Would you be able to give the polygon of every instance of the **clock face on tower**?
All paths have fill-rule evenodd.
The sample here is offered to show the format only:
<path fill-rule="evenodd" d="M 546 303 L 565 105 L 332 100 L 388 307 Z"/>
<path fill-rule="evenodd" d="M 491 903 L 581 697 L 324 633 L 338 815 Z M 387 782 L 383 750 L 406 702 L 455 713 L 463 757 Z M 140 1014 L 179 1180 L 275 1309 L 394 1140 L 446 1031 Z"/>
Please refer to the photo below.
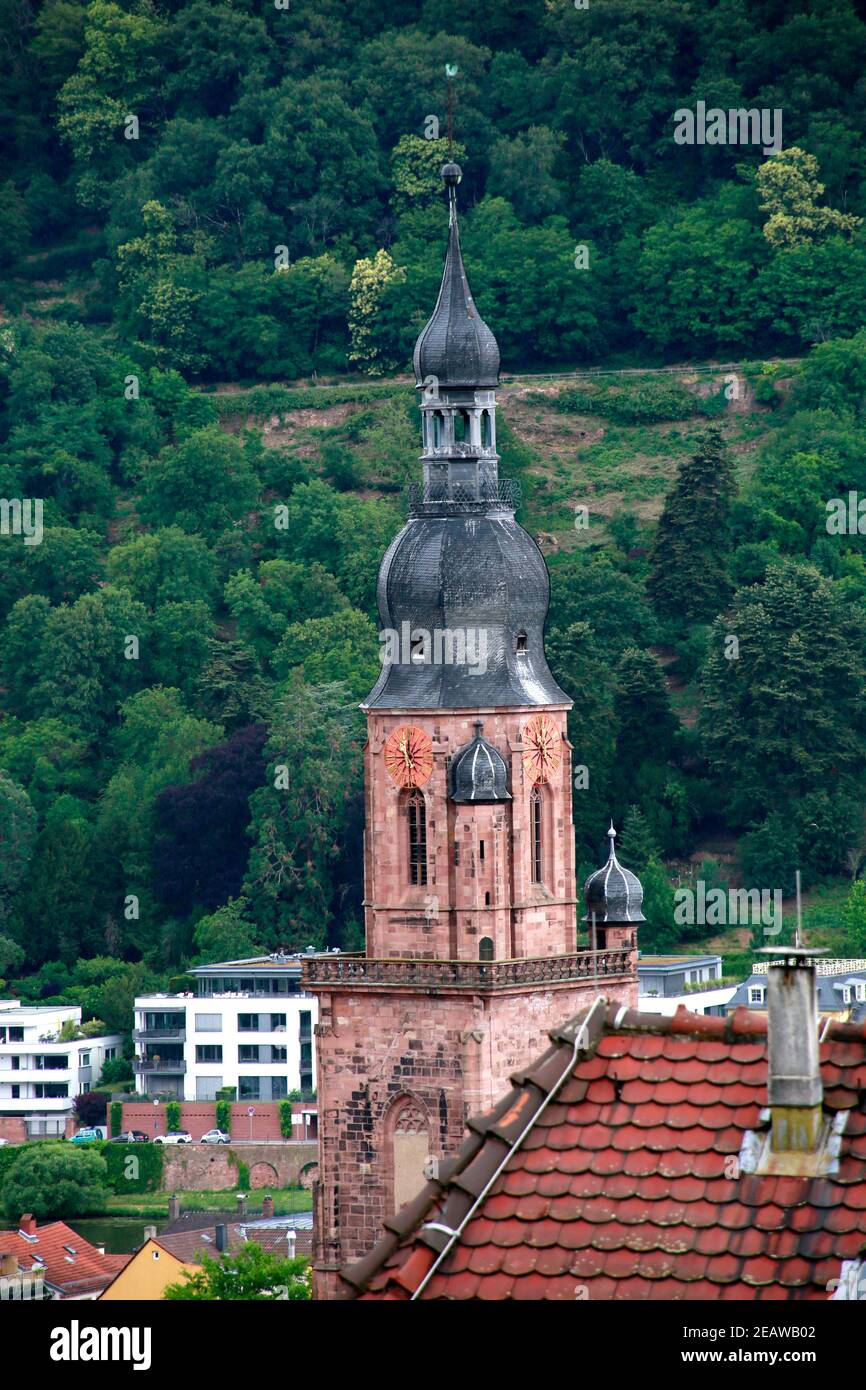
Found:
<path fill-rule="evenodd" d="M 385 765 L 392 779 L 402 788 L 419 787 L 424 785 L 432 775 L 433 763 L 432 740 L 424 730 L 416 726 L 401 726 L 390 733 L 384 745 Z"/>
<path fill-rule="evenodd" d="M 560 765 L 562 753 L 561 748 L 561 735 L 555 722 L 547 715 L 541 714 L 531 718 L 524 727 L 522 733 L 524 768 L 532 783 L 545 783 Z"/>

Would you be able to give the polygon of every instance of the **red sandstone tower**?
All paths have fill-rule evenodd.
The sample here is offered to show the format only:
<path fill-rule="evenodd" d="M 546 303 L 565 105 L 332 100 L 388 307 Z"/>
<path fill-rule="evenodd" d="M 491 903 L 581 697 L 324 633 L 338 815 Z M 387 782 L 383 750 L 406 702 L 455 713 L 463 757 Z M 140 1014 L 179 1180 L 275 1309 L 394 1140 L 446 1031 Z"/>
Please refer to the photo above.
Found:
<path fill-rule="evenodd" d="M 410 490 L 410 518 L 382 559 L 378 590 L 383 646 L 383 672 L 367 699 L 365 882 L 366 955 L 306 961 L 305 982 L 319 994 L 318 1059 L 321 1170 L 316 1193 L 316 1296 L 339 1297 L 338 1269 L 372 1247 L 381 1221 L 418 1192 L 427 1168 L 458 1148 L 467 1116 L 494 1103 L 513 1071 L 542 1048 L 548 1029 L 574 1014 L 602 985 L 607 996 L 637 1003 L 635 923 L 640 921 L 640 885 L 612 858 L 587 884 L 596 951 L 577 951 L 570 753 L 565 719 L 572 702 L 552 678 L 543 647 L 550 584 L 541 551 L 514 519 L 517 489 L 498 477 L 495 407 L 500 352 L 470 293 L 460 249 L 456 209 L 457 164 L 443 167 L 450 211 L 448 250 L 437 306 L 416 344 L 414 363 L 422 398 L 423 484 Z"/>

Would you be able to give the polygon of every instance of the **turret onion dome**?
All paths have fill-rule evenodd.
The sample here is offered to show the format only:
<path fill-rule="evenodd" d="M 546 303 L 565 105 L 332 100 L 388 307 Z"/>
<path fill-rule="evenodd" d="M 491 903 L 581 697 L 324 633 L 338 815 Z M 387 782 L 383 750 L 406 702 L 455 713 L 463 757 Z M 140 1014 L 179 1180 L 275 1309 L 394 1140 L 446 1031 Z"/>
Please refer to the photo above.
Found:
<path fill-rule="evenodd" d="M 475 722 L 475 737 L 456 752 L 451 764 L 450 775 L 450 797 L 456 803 L 488 803 L 511 800 L 508 788 L 508 775 L 506 763 L 495 746 L 482 736 L 483 725 L 480 720 Z"/>
<path fill-rule="evenodd" d="M 582 920 L 600 923 L 621 923 L 640 922 L 645 920 L 641 910 L 643 897 L 643 888 L 636 875 L 621 865 L 617 859 L 614 845 L 616 832 L 612 822 L 608 834 L 610 843 L 608 862 L 589 876 L 584 886 L 584 894 L 587 911 Z"/>
<path fill-rule="evenodd" d="M 455 189 L 463 173 L 457 163 L 446 163 L 441 171 L 449 196 L 449 239 L 441 287 L 434 311 L 417 340 L 413 358 L 417 385 L 421 385 L 431 376 L 437 379 L 440 390 L 460 388 L 492 388 L 498 384 L 500 360 L 499 348 L 493 333 L 479 315 L 470 290 L 461 252 L 457 219 Z"/>

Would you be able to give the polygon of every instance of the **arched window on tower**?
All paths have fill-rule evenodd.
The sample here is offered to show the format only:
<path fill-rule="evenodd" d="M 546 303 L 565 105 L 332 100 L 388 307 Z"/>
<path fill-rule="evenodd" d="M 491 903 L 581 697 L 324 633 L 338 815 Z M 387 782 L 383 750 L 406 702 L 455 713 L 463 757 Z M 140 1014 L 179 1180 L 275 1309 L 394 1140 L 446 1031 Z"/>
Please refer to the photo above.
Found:
<path fill-rule="evenodd" d="M 479 961 L 494 961 L 494 943 L 492 938 L 488 937 L 482 937 L 479 942 Z"/>
<path fill-rule="evenodd" d="M 515 650 L 517 655 L 524 655 L 527 651 L 527 635 L 525 630 L 520 630 L 517 634 L 515 642 Z"/>
<path fill-rule="evenodd" d="M 433 447 L 439 447 L 442 442 L 444 419 L 442 412 L 436 411 L 432 415 L 433 435 Z"/>
<path fill-rule="evenodd" d="M 454 434 L 455 442 L 463 442 L 469 439 L 469 418 L 468 413 L 464 410 L 457 410 L 454 415 Z"/>
<path fill-rule="evenodd" d="M 492 442 L 491 421 L 489 410 L 484 410 L 481 415 L 481 443 L 483 448 L 489 448 Z"/>
<path fill-rule="evenodd" d="M 426 813 L 426 808 L 423 794 L 417 789 L 408 796 L 407 809 L 409 836 L 409 874 L 411 884 L 419 886 L 427 885 Z"/>
<path fill-rule="evenodd" d="M 531 858 L 531 877 L 533 883 L 542 883 L 542 832 L 543 794 L 540 786 L 535 783 L 530 794 L 530 836 Z"/>

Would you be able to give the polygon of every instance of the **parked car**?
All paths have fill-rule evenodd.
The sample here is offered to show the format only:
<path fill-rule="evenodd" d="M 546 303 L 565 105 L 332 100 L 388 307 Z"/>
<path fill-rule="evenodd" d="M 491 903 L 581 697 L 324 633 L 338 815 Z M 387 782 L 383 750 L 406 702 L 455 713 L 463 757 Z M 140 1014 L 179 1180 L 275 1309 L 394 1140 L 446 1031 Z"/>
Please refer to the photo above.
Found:
<path fill-rule="evenodd" d="M 183 1144 L 192 1142 L 192 1137 L 190 1133 L 185 1131 L 171 1131 L 163 1135 L 157 1135 L 152 1142 L 160 1144 Z"/>
<path fill-rule="evenodd" d="M 110 1142 L 123 1143 L 127 1144 L 132 1143 L 149 1142 L 150 1136 L 143 1132 L 132 1130 L 131 1131 L 123 1132 L 112 1138 Z"/>
<path fill-rule="evenodd" d="M 230 1141 L 230 1135 L 218 1128 L 214 1128 L 203 1134 L 200 1139 L 200 1143 L 217 1144 L 228 1144 Z"/>
<path fill-rule="evenodd" d="M 80 1129 L 70 1140 L 71 1143 L 86 1143 L 100 1141 L 103 1137 L 99 1129 L 90 1127 L 86 1127 Z"/>

